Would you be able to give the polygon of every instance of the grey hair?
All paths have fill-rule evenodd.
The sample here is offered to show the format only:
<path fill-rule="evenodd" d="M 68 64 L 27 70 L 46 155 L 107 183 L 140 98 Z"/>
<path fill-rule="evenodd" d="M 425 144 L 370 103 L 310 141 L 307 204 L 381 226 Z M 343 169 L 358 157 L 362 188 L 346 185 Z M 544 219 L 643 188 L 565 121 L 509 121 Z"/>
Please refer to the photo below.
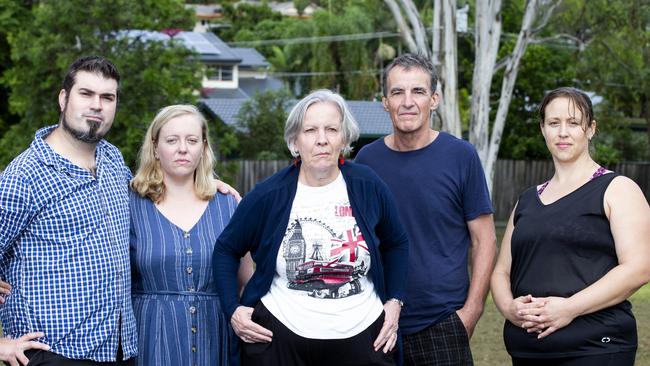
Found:
<path fill-rule="evenodd" d="M 293 157 L 298 157 L 298 152 L 294 150 L 294 143 L 302 127 L 306 113 L 309 107 L 317 103 L 330 103 L 337 107 L 342 117 L 341 126 L 344 142 L 343 154 L 347 156 L 353 149 L 351 144 L 359 138 L 360 132 L 358 125 L 350 110 L 342 96 L 327 89 L 321 89 L 312 92 L 301 100 L 294 106 L 289 115 L 286 122 L 284 132 L 284 139 Z"/>
<path fill-rule="evenodd" d="M 438 78 L 432 62 L 422 55 L 418 54 L 407 53 L 401 55 L 396 58 L 386 67 L 382 76 L 384 88 L 384 95 L 386 98 L 388 94 L 387 85 L 388 76 L 391 70 L 396 67 L 401 67 L 408 71 L 412 68 L 418 68 L 427 73 L 430 77 L 430 88 L 432 93 L 436 92 Z"/>

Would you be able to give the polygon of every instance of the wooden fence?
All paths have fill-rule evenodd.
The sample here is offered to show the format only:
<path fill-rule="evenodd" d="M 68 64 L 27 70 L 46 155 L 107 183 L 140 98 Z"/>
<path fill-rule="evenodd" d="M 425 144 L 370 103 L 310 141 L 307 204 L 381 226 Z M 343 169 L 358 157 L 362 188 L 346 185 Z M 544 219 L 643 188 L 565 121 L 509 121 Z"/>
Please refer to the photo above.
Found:
<path fill-rule="evenodd" d="M 551 178 L 553 174 L 553 165 L 551 161 L 498 160 L 496 165 L 492 198 L 495 211 L 495 221 L 506 221 L 512 209 L 520 194 L 528 187 L 542 183 Z M 240 160 L 235 186 L 242 193 L 249 192 L 255 184 L 290 164 L 288 160 L 270 161 L 260 161 Z M 637 182 L 650 202 L 650 162 L 644 163 L 623 163 L 615 165 L 611 169 L 632 179 Z"/>

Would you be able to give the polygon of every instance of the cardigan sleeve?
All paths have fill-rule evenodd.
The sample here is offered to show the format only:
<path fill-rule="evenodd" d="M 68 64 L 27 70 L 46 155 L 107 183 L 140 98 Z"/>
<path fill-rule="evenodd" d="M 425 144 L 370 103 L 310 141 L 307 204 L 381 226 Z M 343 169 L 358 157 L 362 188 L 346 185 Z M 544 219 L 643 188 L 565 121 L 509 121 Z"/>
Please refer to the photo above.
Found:
<path fill-rule="evenodd" d="M 218 238 L 213 252 L 212 263 L 213 276 L 225 316 L 229 319 L 238 306 L 238 287 L 237 274 L 241 258 L 248 252 L 254 250 L 255 244 L 259 242 L 259 226 L 254 223 L 261 223 L 262 207 L 263 203 L 259 196 L 251 192 L 241 201 L 226 227 Z"/>
<path fill-rule="evenodd" d="M 408 236 L 400 221 L 399 214 L 394 198 L 392 194 L 384 183 L 378 179 L 377 186 L 377 193 L 381 207 L 380 206 L 381 214 L 378 226 L 376 232 L 381 244 L 379 248 L 384 271 L 386 294 L 386 299 L 394 298 L 404 300 L 406 282 L 408 267 Z"/>

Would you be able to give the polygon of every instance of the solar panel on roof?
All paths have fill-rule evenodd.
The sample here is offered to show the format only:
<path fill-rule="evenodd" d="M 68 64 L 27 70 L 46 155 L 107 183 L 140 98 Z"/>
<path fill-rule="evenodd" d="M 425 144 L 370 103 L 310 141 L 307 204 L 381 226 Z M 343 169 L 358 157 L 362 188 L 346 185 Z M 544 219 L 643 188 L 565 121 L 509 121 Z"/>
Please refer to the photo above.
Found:
<path fill-rule="evenodd" d="M 207 39 L 200 33 L 188 32 L 183 32 L 178 35 L 178 37 L 182 38 L 186 45 L 192 48 L 197 52 L 201 54 L 209 54 L 220 55 L 222 52 L 211 42 Z"/>

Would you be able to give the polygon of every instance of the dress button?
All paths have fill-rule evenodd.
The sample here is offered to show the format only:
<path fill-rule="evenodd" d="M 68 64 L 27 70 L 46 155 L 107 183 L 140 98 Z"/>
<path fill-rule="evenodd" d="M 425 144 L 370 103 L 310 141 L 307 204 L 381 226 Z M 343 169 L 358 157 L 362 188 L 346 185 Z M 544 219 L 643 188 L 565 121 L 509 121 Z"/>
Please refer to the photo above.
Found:
<path fill-rule="evenodd" d="M 190 248 L 186 248 L 185 252 L 187 252 L 185 253 L 189 255 L 193 254 L 193 251 L 191 247 Z"/>
<path fill-rule="evenodd" d="M 196 333 L 197 331 L 197 329 L 194 325 L 191 329 L 192 333 Z"/>
<path fill-rule="evenodd" d="M 190 234 L 190 233 L 185 231 L 183 234 L 184 239 L 185 238 L 189 238 Z"/>
<path fill-rule="evenodd" d="M 192 267 L 188 267 L 187 266 L 186 271 L 188 274 L 192 274 L 193 269 Z"/>
<path fill-rule="evenodd" d="M 197 313 L 196 312 L 196 307 L 192 306 L 190 306 L 189 310 L 191 314 Z"/>
<path fill-rule="evenodd" d="M 192 348 L 192 352 L 196 353 L 195 352 L 197 351 L 197 349 L 194 345 Z"/>
<path fill-rule="evenodd" d="M 193 287 L 189 287 L 188 290 L 190 292 L 194 292 L 195 290 L 196 289 L 192 286 Z"/>

